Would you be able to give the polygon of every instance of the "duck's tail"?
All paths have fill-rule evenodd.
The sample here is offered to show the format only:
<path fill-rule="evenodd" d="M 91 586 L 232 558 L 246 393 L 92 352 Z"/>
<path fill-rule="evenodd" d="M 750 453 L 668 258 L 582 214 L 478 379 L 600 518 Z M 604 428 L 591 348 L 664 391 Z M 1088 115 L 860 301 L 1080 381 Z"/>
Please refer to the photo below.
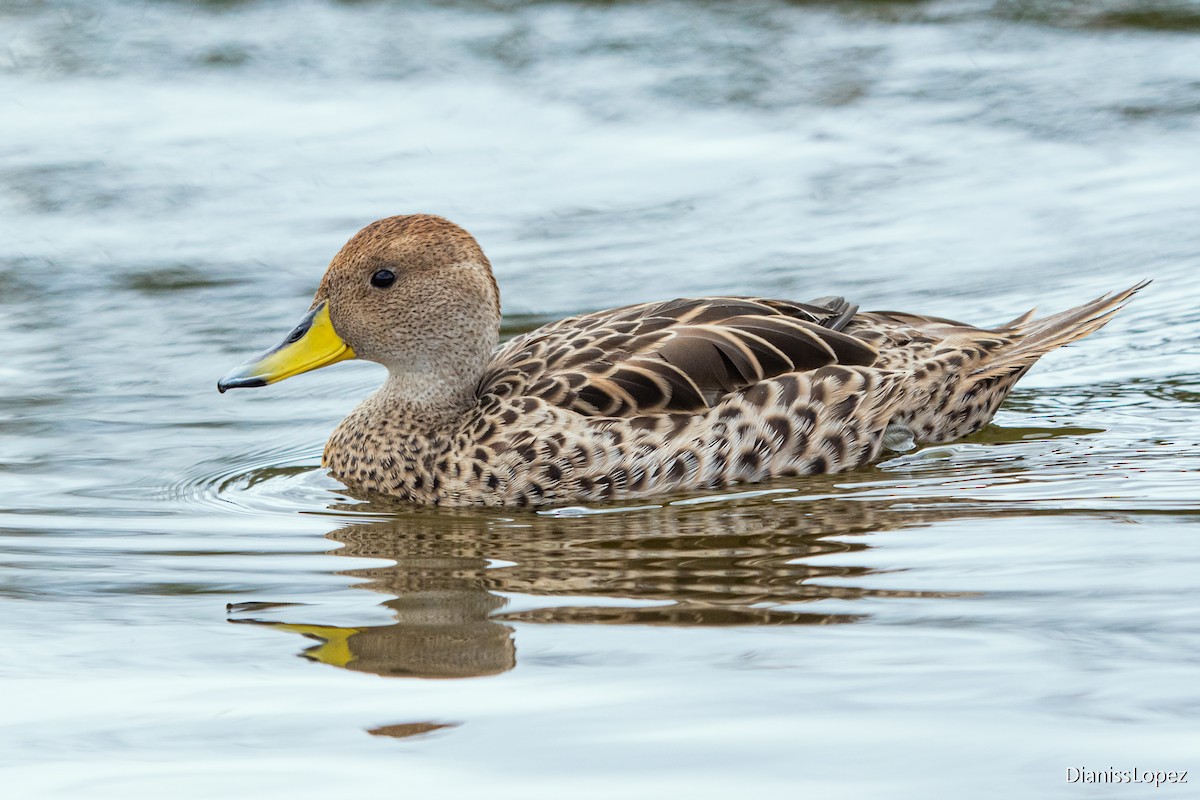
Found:
<path fill-rule="evenodd" d="M 907 399 L 908 411 L 900 414 L 893 421 L 892 429 L 906 431 L 915 442 L 934 443 L 949 442 L 977 431 L 989 422 L 1011 389 L 1035 362 L 1050 351 L 1091 334 L 1107 323 L 1133 295 L 1149 283 L 1144 281 L 1126 290 L 1102 297 L 1069 310 L 1035 320 L 1031 311 L 996 329 L 976 329 L 941 320 L 941 326 L 946 332 L 929 359 L 920 362 L 915 372 L 918 378 L 909 384 L 915 388 Z M 935 323 L 928 329 L 935 334 L 939 323 Z"/>
<path fill-rule="evenodd" d="M 1033 319 L 1034 309 L 995 330 L 1014 340 L 1014 344 L 995 353 L 994 357 L 979 366 L 968 378 L 974 383 L 992 382 L 1007 376 L 1020 376 L 1041 357 L 1053 350 L 1089 335 L 1105 325 L 1129 300 L 1134 294 L 1149 284 L 1150 280 L 1144 280 L 1126 290 L 1104 296 L 1071 309 L 1039 319 Z"/>

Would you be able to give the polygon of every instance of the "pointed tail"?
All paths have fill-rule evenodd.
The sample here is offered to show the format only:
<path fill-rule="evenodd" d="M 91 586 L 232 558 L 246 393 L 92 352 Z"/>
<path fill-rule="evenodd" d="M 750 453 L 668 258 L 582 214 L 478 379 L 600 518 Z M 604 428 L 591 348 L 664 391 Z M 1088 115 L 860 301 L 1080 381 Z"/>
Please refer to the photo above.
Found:
<path fill-rule="evenodd" d="M 1046 353 L 1091 334 L 1106 324 L 1129 300 L 1134 294 L 1149 284 L 1150 280 L 1144 280 L 1126 290 L 1101 297 L 1071 309 L 1039 319 L 1032 319 L 1032 311 L 996 330 L 1017 340 L 1014 345 L 996 354 L 995 358 L 982 365 L 970 376 L 973 381 L 986 381 L 1021 372 L 1027 369 Z"/>

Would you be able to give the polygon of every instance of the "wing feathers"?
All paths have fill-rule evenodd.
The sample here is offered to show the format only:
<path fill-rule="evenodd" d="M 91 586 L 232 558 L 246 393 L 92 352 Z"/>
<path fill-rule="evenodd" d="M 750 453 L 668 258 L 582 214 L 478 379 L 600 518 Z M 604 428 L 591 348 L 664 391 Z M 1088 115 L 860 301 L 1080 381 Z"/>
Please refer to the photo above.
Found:
<path fill-rule="evenodd" d="M 839 364 L 869 366 L 878 356 L 873 346 L 840 331 L 858 309 L 841 298 L 824 298 L 809 304 L 750 298 L 686 298 L 662 303 L 639 305 L 562 320 L 508 342 L 497 354 L 481 388 L 510 396 L 528 394 L 587 415 L 622 416 L 651 413 L 698 412 L 715 405 L 724 396 L 747 388 L 767 378 Z"/>

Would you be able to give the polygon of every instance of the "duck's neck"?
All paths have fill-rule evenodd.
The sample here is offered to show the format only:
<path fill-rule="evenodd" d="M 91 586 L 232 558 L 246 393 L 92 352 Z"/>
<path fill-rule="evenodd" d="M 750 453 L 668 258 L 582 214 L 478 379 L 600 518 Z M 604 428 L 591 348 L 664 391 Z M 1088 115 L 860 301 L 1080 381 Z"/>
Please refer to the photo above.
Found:
<path fill-rule="evenodd" d="M 384 417 L 382 421 L 392 426 L 399 432 L 409 432 L 420 435 L 432 435 L 446 432 L 460 423 L 464 414 L 477 404 L 478 378 L 464 380 L 461 375 L 442 375 L 427 373 L 414 374 L 390 369 L 387 381 L 362 405 L 373 404 Z"/>
<path fill-rule="evenodd" d="M 460 378 L 408 373 L 392 370 L 384 384 L 353 411 L 332 434 L 325 449 L 325 464 L 337 478 L 353 487 L 429 501 L 437 489 L 437 464 L 450 453 L 464 421 L 479 401 L 476 392 L 477 380 L 467 383 Z"/>

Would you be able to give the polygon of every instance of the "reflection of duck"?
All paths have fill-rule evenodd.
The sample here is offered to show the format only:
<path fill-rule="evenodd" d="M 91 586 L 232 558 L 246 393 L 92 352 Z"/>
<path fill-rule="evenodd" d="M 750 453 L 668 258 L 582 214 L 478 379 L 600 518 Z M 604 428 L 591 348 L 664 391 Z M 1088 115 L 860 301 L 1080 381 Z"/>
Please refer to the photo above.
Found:
<path fill-rule="evenodd" d="M 344 574 L 368 580 L 363 587 L 396 596 L 385 603 L 398 618 L 393 625 L 349 628 L 258 622 L 321 640 L 305 656 L 332 665 L 389 676 L 460 677 L 494 674 L 514 667 L 516 655 L 508 623 L 627 624 L 680 626 L 837 624 L 857 621 L 864 613 L 843 609 L 833 613 L 798 608 L 820 600 L 932 596 L 928 593 L 857 588 L 851 583 L 875 572 L 867 567 L 839 565 L 835 556 L 866 550 L 867 542 L 852 537 L 871 531 L 921 524 L 949 514 L 935 510 L 895 512 L 882 505 L 850 500 L 759 502 L 667 507 L 580 517 L 533 516 L 515 521 L 488 515 L 410 510 L 386 521 L 350 526 L 327 535 L 344 546 L 331 552 L 336 555 L 390 559 L 394 565 L 352 570 Z M 506 593 L 555 599 L 541 607 L 504 612 Z"/>
<path fill-rule="evenodd" d="M 891 312 L 863 313 L 839 297 L 808 302 L 720 297 L 638 305 L 565 319 L 521 336 L 496 349 L 500 318 L 499 294 L 488 260 L 468 232 L 436 216 L 407 216 L 379 220 L 361 231 L 333 258 L 307 317 L 280 346 L 226 376 L 218 388 L 259 386 L 348 358 L 374 360 L 389 367 L 389 379 L 336 429 L 325 450 L 325 463 L 340 480 L 353 487 L 433 505 L 518 505 L 637 496 L 848 469 L 876 459 L 886 439 L 893 448 L 958 439 L 986 425 L 1014 384 L 1043 354 L 1100 328 L 1139 287 L 1036 321 L 1031 313 L 990 331 L 943 319 Z"/>

